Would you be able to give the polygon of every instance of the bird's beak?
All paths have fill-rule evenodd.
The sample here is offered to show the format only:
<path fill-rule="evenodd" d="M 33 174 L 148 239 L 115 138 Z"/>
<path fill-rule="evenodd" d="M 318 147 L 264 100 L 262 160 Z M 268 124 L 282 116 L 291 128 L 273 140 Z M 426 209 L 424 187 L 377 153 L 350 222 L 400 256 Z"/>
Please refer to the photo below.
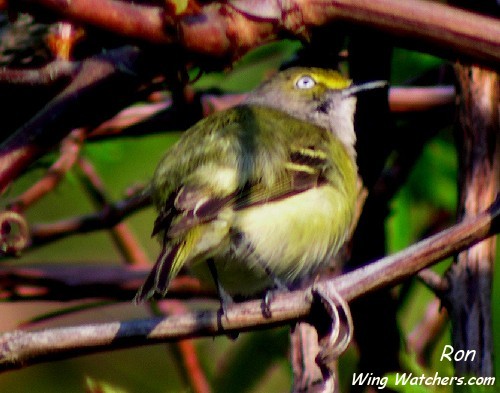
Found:
<path fill-rule="evenodd" d="M 379 80 L 381 81 L 374 81 L 348 87 L 341 92 L 343 98 L 347 98 L 356 94 L 362 91 L 375 89 L 379 88 L 383 88 L 389 85 L 387 81 Z"/>

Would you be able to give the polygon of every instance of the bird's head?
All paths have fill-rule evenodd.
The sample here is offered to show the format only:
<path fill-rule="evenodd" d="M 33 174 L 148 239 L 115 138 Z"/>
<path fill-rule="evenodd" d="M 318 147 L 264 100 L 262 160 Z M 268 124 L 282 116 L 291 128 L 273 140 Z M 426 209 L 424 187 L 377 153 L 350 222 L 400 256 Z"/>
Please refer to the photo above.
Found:
<path fill-rule="evenodd" d="M 385 81 L 371 82 L 359 85 L 353 85 L 352 81 L 342 76 L 338 71 L 316 68 L 294 67 L 279 73 L 263 83 L 248 96 L 246 103 L 262 105 L 281 110 L 292 116 L 315 124 L 328 129 L 344 144 L 353 157 L 355 157 L 354 147 L 356 139 L 353 123 L 356 101 L 356 94 L 361 91 L 387 86 Z"/>

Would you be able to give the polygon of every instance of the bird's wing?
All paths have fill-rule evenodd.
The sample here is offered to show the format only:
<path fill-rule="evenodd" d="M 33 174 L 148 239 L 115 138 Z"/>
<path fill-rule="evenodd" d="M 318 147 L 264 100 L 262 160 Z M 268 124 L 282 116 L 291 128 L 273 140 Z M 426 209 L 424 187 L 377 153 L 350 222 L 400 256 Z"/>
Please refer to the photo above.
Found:
<path fill-rule="evenodd" d="M 170 193 L 163 198 L 159 206 L 159 214 L 154 226 L 153 235 L 166 229 L 168 238 L 175 238 L 182 235 L 195 226 L 215 219 L 221 211 L 229 207 L 237 210 L 283 198 L 322 184 L 327 180 L 326 174 L 333 166 L 331 158 L 330 145 L 331 140 L 327 131 L 301 121 L 283 122 L 282 117 L 276 115 L 274 110 L 264 116 L 267 120 L 251 127 L 248 119 L 233 118 L 230 124 L 217 130 L 223 138 L 216 138 L 206 129 L 200 129 L 195 138 L 201 148 L 189 146 L 189 150 L 173 152 L 174 156 L 187 158 L 187 163 L 178 163 L 190 168 L 184 171 L 188 173 L 179 184 L 168 186 Z M 174 173 L 178 167 L 173 167 L 172 173 L 163 176 L 167 178 L 181 178 Z M 287 127 L 287 132 L 280 132 L 280 127 Z M 255 143 L 257 137 L 259 142 Z"/>

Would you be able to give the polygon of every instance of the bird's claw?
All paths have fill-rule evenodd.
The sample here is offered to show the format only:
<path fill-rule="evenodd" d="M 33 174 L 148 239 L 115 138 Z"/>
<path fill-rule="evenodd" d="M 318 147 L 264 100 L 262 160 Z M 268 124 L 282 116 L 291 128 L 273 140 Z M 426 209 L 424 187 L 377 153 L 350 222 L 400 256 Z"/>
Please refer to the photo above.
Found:
<path fill-rule="evenodd" d="M 346 350 L 352 339 L 354 330 L 352 318 L 349 306 L 333 286 L 329 285 L 321 285 L 314 284 L 312 291 L 313 300 L 318 300 L 324 310 L 330 319 L 330 325 L 328 329 L 318 329 L 319 343 L 321 349 L 317 357 L 317 361 L 325 365 L 335 360 Z M 320 336 L 319 331 L 326 332 Z"/>

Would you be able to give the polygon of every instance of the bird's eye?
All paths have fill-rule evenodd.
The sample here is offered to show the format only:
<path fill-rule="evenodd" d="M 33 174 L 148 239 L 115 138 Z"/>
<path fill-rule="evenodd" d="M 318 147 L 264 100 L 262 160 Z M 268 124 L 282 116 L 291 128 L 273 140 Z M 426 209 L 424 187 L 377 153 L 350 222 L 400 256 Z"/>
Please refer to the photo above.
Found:
<path fill-rule="evenodd" d="M 311 89 L 314 85 L 315 87 L 316 82 L 312 77 L 308 75 L 304 75 L 298 79 L 296 83 L 296 87 L 300 89 Z"/>

